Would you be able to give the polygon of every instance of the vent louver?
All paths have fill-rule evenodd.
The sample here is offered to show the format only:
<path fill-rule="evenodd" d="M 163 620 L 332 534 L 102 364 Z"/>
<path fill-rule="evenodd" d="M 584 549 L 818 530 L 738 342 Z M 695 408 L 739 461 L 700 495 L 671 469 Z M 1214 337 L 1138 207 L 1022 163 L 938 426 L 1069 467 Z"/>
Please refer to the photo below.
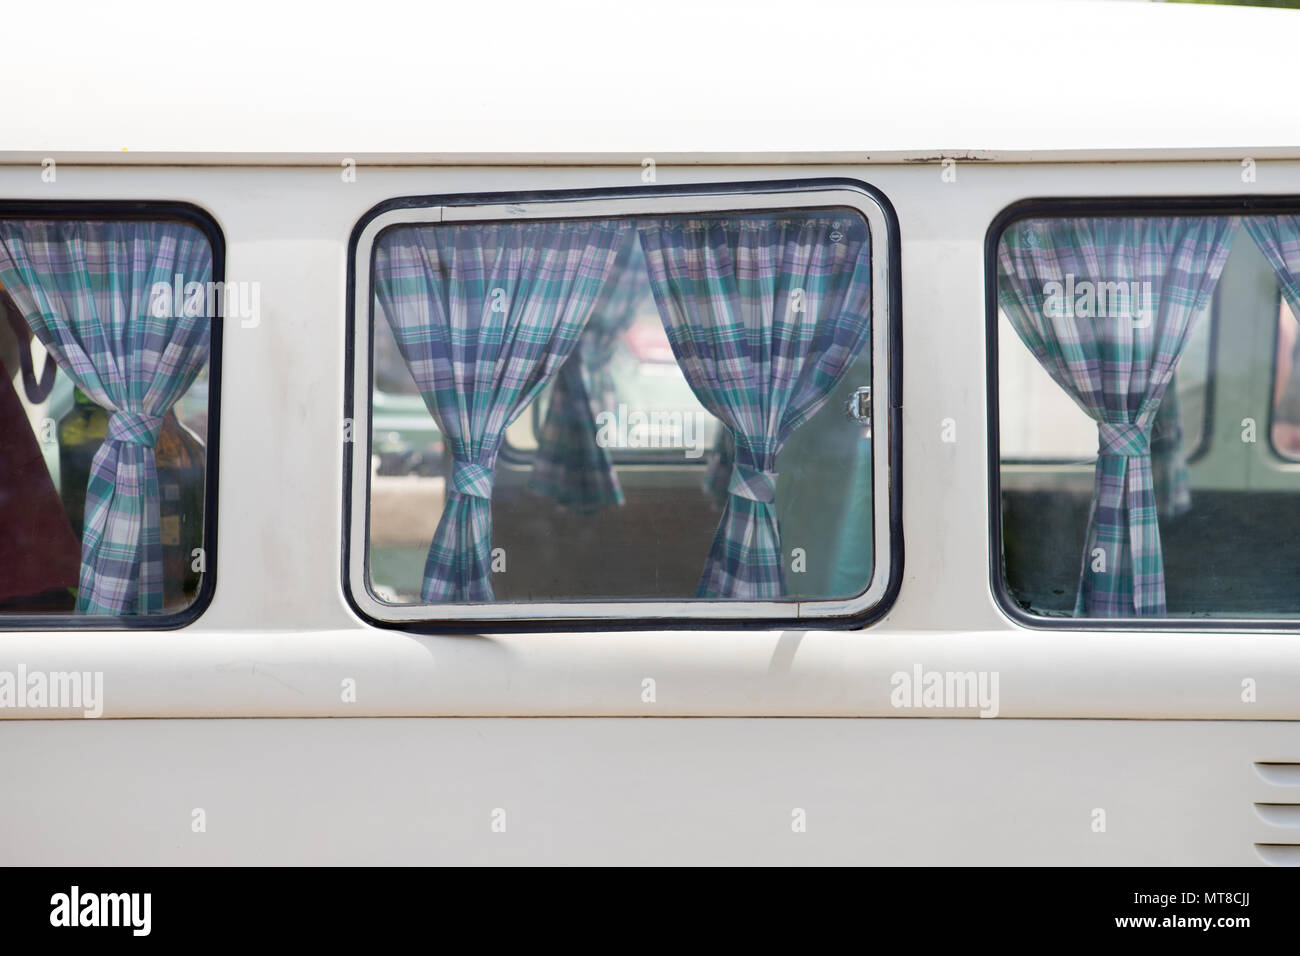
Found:
<path fill-rule="evenodd" d="M 1254 802 L 1254 811 L 1259 820 L 1276 830 L 1276 842 L 1255 842 L 1254 847 L 1261 860 L 1270 865 L 1300 867 L 1300 762 L 1258 761 L 1254 765 L 1257 774 L 1275 789 L 1273 800 Z"/>

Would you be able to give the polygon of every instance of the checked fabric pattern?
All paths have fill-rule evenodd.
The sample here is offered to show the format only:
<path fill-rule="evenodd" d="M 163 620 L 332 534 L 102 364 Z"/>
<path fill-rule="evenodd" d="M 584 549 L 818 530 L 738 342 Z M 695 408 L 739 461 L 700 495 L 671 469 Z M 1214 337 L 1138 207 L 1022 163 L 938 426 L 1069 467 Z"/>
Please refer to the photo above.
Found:
<path fill-rule="evenodd" d="M 645 221 L 639 228 L 655 300 L 675 356 L 698 401 L 732 433 L 736 454 L 727 485 L 727 500 L 697 589 L 700 598 L 776 599 L 786 593 L 776 503 L 776 456 L 789 436 L 823 405 L 869 337 L 871 312 L 869 235 L 858 221 L 832 214 L 804 216 L 781 213 Z"/>
<path fill-rule="evenodd" d="M 196 228 L 182 223 L 131 221 L 36 221 L 0 220 L 0 279 L 30 327 L 64 374 L 110 414 L 107 437 L 94 457 L 87 489 L 77 609 L 80 613 L 118 615 L 159 613 L 163 610 L 160 510 L 155 447 L 164 416 L 189 388 L 209 358 L 210 318 L 167 297 L 167 309 L 152 295 L 157 286 L 211 281 L 212 253 L 208 239 Z"/>
<path fill-rule="evenodd" d="M 448 226 L 397 227 L 384 232 L 375 246 L 374 271 L 377 300 L 423 399 L 443 433 L 454 458 L 446 505 L 432 540 L 423 576 L 422 596 L 426 602 L 491 601 L 491 497 L 497 456 L 506 430 L 573 353 L 631 227 L 628 223 L 606 221 L 537 221 Z"/>
<path fill-rule="evenodd" d="M 598 443 L 597 414 L 611 408 L 616 393 L 609 365 L 621 338 L 649 299 L 644 258 L 634 234 L 629 230 L 609 279 L 593 309 L 577 349 L 561 367 L 554 384 L 538 440 L 529 487 L 576 513 L 591 514 L 609 506 L 621 507 L 625 499 L 609 450 Z"/>
<path fill-rule="evenodd" d="M 1273 268 L 1287 303 L 1294 316 L 1300 319 L 1300 217 L 1292 214 L 1266 217 L 1245 217 L 1243 221 L 1246 231 L 1255 242 Z"/>
<path fill-rule="evenodd" d="M 1096 217 L 1025 220 L 1008 227 L 1000 243 L 998 301 L 1024 343 L 1052 378 L 1098 424 L 1099 445 L 1093 496 L 1084 547 L 1074 615 L 1096 617 L 1162 616 L 1165 612 L 1165 581 L 1151 453 L 1153 424 L 1186 342 L 1192 320 L 1207 306 L 1228 255 L 1239 220 L 1221 217 Z M 1075 310 L 1049 306 L 1049 283 L 1066 283 L 1068 275 L 1073 283 L 1150 283 L 1149 313 L 1078 317 Z"/>

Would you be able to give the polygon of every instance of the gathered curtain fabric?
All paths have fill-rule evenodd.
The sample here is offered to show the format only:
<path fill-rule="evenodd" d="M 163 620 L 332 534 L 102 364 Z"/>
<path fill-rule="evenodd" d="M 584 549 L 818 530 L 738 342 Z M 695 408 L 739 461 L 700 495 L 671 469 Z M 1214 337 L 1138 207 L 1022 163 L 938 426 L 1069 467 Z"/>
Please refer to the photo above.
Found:
<path fill-rule="evenodd" d="M 497 457 L 506 430 L 572 354 L 631 227 L 615 220 L 571 222 L 537 221 L 458 226 L 401 226 L 385 232 L 375 246 L 374 272 L 377 300 L 424 401 L 440 428 L 454 457 L 445 506 L 432 541 L 423 575 L 422 596 L 425 601 L 491 601 L 491 500 Z"/>
<path fill-rule="evenodd" d="M 1243 222 L 1246 230 L 1264 255 L 1276 274 L 1283 295 L 1293 315 L 1300 320 L 1300 215 L 1279 215 L 1266 217 L 1244 217 Z"/>
<path fill-rule="evenodd" d="M 1025 220 L 1006 229 L 998 250 L 998 301 L 1022 341 L 1052 378 L 1098 424 L 1099 449 L 1075 608 L 1076 616 L 1110 617 L 1159 616 L 1165 613 L 1165 579 L 1152 460 L 1153 427 L 1195 318 L 1208 304 L 1227 258 L 1239 220 L 1225 217 L 1091 217 Z M 1167 488 L 1173 509 L 1186 493 L 1185 465 L 1175 463 L 1163 481 L 1184 486 Z"/>
<path fill-rule="evenodd" d="M 208 239 L 192 225 L 165 222 L 0 220 L 0 279 L 33 332 L 59 367 L 85 394 L 109 413 L 107 437 L 93 458 L 86 496 L 77 607 L 81 613 L 123 615 L 162 612 L 163 594 L 160 508 L 155 449 L 164 418 L 191 385 L 208 359 L 211 332 L 207 297 L 173 297 L 171 290 L 200 282 L 205 290 L 212 274 L 212 251 Z"/>
<path fill-rule="evenodd" d="M 776 457 L 788 437 L 824 404 L 870 336 L 871 286 L 869 235 L 863 225 L 832 214 L 807 217 L 761 214 L 645 222 L 638 228 L 655 300 L 677 362 L 696 397 L 729 431 L 735 446 L 725 505 L 697 588 L 700 598 L 776 599 L 786 593 L 776 505 Z"/>
<path fill-rule="evenodd" d="M 649 298 L 644 258 L 634 233 L 629 230 L 608 279 L 591 313 L 576 350 L 560 368 L 552 388 L 545 418 L 540 428 L 529 487 L 577 514 L 591 514 L 607 507 L 623 506 L 625 499 L 609 449 L 599 442 L 599 417 L 602 412 L 614 413 L 615 388 L 610 365 L 621 339 Z"/>

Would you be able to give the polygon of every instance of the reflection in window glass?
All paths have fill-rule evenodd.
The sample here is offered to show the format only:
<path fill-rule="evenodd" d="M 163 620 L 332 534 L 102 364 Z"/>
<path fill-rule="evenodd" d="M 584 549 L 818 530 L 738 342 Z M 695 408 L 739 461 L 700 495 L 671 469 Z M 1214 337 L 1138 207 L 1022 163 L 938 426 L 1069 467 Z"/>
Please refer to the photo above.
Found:
<path fill-rule="evenodd" d="M 1287 458 L 1300 460 L 1300 336 L 1297 329 L 1297 319 L 1284 298 L 1278 311 L 1276 361 L 1273 379 L 1274 385 L 1271 438 L 1274 449 Z"/>
<path fill-rule="evenodd" d="M 705 464 L 709 452 L 721 441 L 721 424 L 696 397 L 677 363 L 655 306 L 648 279 L 638 271 L 639 308 L 624 332 L 610 344 L 608 361 L 593 368 L 591 374 L 598 381 L 596 406 L 597 442 L 615 462 L 652 461 Z M 524 416 L 507 433 L 510 448 L 532 451 L 538 447 L 538 438 L 545 420 L 553 387 L 549 384 L 531 407 L 532 414 Z"/>
<path fill-rule="evenodd" d="M 855 211 L 821 211 L 396 226 L 382 232 L 375 244 L 373 454 L 369 519 L 369 586 L 378 599 L 395 604 L 502 601 L 799 600 L 855 597 L 872 578 L 871 441 L 864 425 L 845 414 L 852 393 L 871 382 L 871 252 L 867 225 Z M 424 468 L 416 449 L 436 449 L 438 468 Z"/>
<path fill-rule="evenodd" d="M 999 310 L 999 376 L 1007 392 L 1018 397 L 1014 404 L 1001 410 L 999 439 L 1003 461 L 1031 461 L 1054 460 L 1092 463 L 1098 451 L 1097 423 L 1055 382 L 1016 334 L 1004 311 Z M 1204 441 L 1209 402 L 1210 350 L 1213 318 L 1208 304 L 1190 325 L 1185 348 L 1169 388 L 1176 390 L 1184 452 L 1193 457 Z"/>

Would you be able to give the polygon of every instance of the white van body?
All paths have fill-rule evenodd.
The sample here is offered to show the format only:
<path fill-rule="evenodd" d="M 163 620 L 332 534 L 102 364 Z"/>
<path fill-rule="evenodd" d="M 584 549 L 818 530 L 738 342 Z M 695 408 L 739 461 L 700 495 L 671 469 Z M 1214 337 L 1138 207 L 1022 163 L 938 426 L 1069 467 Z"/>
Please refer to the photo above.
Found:
<path fill-rule="evenodd" d="M 181 201 L 206 209 L 225 235 L 226 280 L 260 283 L 260 322 L 224 327 L 215 597 L 195 623 L 177 630 L 0 632 L 0 670 L 102 671 L 103 717 L 1 711 L 0 864 L 464 863 L 1300 864 L 1300 638 L 1295 629 L 1041 630 L 1009 619 L 991 593 L 985 238 L 998 212 L 1025 198 L 1300 195 L 1300 116 L 1294 94 L 1300 16 L 1280 11 L 1131 4 L 746 4 L 743 8 L 673 0 L 646 6 L 457 4 L 435 11 L 370 4 L 334 18 L 249 6 L 242 30 L 167 4 L 137 20 L 133 46 L 184 53 L 101 70 L 111 10 L 97 8 L 60 44 L 58 70 L 34 44 L 8 50 L 9 107 L 0 140 L 0 198 Z M 344 419 L 350 236 L 368 210 L 395 197 L 637 187 L 651 159 L 657 186 L 836 179 L 868 183 L 891 202 L 899 223 L 902 317 L 902 525 L 905 553 L 900 590 L 885 616 L 866 628 L 588 629 L 421 634 L 367 624 L 345 596 Z M 916 670 L 997 674 L 997 716 L 894 707 L 892 675 Z M 14 35 L 48 13 L 16 8 Z"/>

